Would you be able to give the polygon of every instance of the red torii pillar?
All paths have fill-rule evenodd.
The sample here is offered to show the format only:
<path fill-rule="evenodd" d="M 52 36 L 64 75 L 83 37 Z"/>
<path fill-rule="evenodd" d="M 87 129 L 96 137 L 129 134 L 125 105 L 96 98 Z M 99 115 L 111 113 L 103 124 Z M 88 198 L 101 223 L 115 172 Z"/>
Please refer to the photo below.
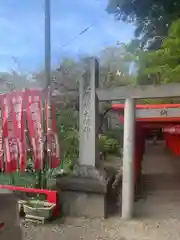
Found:
<path fill-rule="evenodd" d="M 174 155 L 180 156 L 180 129 L 178 127 L 174 126 L 173 127 L 165 128 L 164 134 L 167 147 L 174 153 L 176 154 Z"/>
<path fill-rule="evenodd" d="M 134 163 L 135 185 L 135 187 L 138 183 L 140 179 L 141 175 L 141 169 L 143 157 L 144 152 L 145 148 L 145 132 L 142 128 L 144 127 L 136 122 L 136 127 L 135 144 L 135 150 Z"/>

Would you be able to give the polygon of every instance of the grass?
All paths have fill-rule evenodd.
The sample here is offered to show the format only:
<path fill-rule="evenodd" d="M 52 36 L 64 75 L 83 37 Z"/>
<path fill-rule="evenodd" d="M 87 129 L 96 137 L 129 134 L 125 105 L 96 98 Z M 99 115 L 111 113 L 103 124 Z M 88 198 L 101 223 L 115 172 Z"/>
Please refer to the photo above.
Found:
<path fill-rule="evenodd" d="M 12 185 L 26 187 L 33 187 L 35 185 L 36 181 L 36 174 L 32 175 L 32 174 L 25 173 L 21 173 L 17 172 L 17 173 L 6 174 L 0 173 L 0 184 L 3 185 Z"/>

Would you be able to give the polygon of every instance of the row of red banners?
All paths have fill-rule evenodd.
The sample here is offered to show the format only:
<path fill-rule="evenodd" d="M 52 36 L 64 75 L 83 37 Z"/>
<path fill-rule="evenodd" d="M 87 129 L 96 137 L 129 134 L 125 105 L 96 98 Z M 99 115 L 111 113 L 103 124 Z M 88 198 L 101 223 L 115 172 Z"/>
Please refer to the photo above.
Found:
<path fill-rule="evenodd" d="M 12 92 L 7 94 L 1 95 L 1 101 L 0 144 L 0 169 L 2 169 L 8 173 L 19 170 L 23 172 L 27 165 L 27 150 L 28 148 L 26 138 L 27 131 L 29 133 L 30 141 L 34 163 L 35 170 L 43 169 L 46 163 L 47 157 L 46 159 L 44 144 L 46 144 L 46 149 L 48 153 L 48 164 L 49 168 L 57 168 L 60 164 L 60 159 L 59 146 L 57 134 L 56 130 L 55 115 L 54 109 L 52 109 L 52 113 L 50 117 L 49 110 L 48 101 L 46 101 L 47 96 L 40 90 L 29 90 L 29 89 L 19 92 Z M 43 98 L 45 99 L 44 106 L 45 120 L 43 117 Z M 44 133 L 43 125 L 46 120 L 46 128 Z M 46 141 L 44 141 L 44 136 L 46 137 Z"/>
<path fill-rule="evenodd" d="M 173 134 L 178 134 L 179 136 L 180 132 L 180 125 L 176 125 L 174 126 L 163 128 L 163 132 Z"/>

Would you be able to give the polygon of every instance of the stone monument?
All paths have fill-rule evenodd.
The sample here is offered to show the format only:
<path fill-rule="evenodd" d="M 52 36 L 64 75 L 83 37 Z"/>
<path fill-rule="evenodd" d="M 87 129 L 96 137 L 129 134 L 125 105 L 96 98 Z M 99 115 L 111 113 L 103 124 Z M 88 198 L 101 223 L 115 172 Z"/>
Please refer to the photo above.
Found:
<path fill-rule="evenodd" d="M 100 163 L 98 143 L 99 142 L 98 129 L 99 123 L 98 125 L 99 114 L 98 110 L 99 104 L 98 99 L 96 95 L 96 88 L 98 88 L 99 82 L 99 70 L 98 61 L 94 58 L 88 58 L 84 60 L 84 72 L 79 82 L 79 144 L 79 158 L 71 176 L 68 176 L 57 179 L 57 183 L 58 187 L 62 190 L 62 198 L 63 205 L 62 209 L 65 215 L 75 215 L 91 217 L 105 217 L 105 201 L 106 187 L 107 185 L 102 165 Z"/>

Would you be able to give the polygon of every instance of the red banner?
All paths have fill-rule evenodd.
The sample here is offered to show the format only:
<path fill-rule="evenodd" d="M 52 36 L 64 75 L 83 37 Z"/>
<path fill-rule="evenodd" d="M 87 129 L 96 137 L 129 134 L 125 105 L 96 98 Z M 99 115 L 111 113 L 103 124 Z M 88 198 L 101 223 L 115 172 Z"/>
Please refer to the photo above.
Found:
<path fill-rule="evenodd" d="M 26 90 L 25 97 L 26 95 L 26 109 L 28 126 L 30 137 L 33 152 L 34 158 L 34 166 L 35 170 L 39 170 L 42 169 L 43 165 L 43 134 L 42 123 L 43 117 L 42 110 L 42 92 L 39 90 Z"/>
<path fill-rule="evenodd" d="M 49 105 L 49 101 L 48 100 L 49 96 L 47 96 L 46 101 L 46 118 L 47 136 L 47 149 L 49 157 L 50 162 L 49 163 L 49 167 L 51 168 L 55 168 L 59 166 L 60 164 L 60 154 L 58 137 L 56 128 L 55 113 L 55 109 L 53 105 L 52 107 L 52 111 L 50 111 L 51 109 Z"/>
<path fill-rule="evenodd" d="M 12 107 L 11 103 L 12 99 L 12 94 L 7 94 L 5 95 L 4 95 L 2 107 L 3 119 L 3 131 L 4 143 L 5 163 L 5 172 L 9 173 L 17 170 L 18 168 L 18 153 L 19 155 L 18 147 L 18 143 L 15 135 L 14 126 L 13 122 L 16 121 L 13 119 L 12 112 Z"/>
<path fill-rule="evenodd" d="M 24 91 L 20 92 L 15 92 L 11 94 L 11 100 L 10 102 L 12 111 L 12 115 L 14 131 L 15 136 L 17 140 L 19 152 L 19 166 L 21 171 L 24 171 L 26 166 L 27 155 L 26 146 L 25 130 L 25 126 L 24 111 Z"/>
<path fill-rule="evenodd" d="M 3 155 L 3 140 L 2 127 L 2 123 L 3 125 L 2 120 L 2 109 L 0 109 L 0 170 L 4 170 Z M 2 107 L 2 104 L 1 105 Z"/>
<path fill-rule="evenodd" d="M 60 156 L 59 141 L 57 131 L 56 125 L 55 114 L 55 108 L 53 104 L 52 106 L 52 130 L 54 138 L 54 141 L 52 141 L 52 168 L 55 168 L 59 166 L 60 164 Z"/>

